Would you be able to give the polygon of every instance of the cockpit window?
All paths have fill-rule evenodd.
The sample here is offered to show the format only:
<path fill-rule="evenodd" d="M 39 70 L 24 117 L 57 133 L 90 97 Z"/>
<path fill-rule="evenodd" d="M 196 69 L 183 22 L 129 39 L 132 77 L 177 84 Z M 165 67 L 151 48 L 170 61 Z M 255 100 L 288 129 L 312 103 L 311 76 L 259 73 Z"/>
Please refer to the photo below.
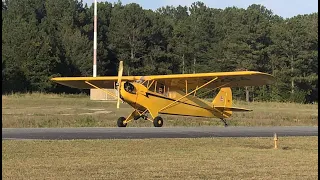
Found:
<path fill-rule="evenodd" d="M 158 92 L 158 93 L 163 94 L 163 87 L 159 87 Z"/>
<path fill-rule="evenodd" d="M 159 86 L 157 90 L 158 93 L 163 94 L 164 92 L 164 85 L 160 84 L 159 85 Z"/>
<path fill-rule="evenodd" d="M 134 94 L 136 93 L 134 85 L 128 82 L 126 82 L 125 84 L 124 82 L 124 87 L 125 91 L 129 93 Z"/>

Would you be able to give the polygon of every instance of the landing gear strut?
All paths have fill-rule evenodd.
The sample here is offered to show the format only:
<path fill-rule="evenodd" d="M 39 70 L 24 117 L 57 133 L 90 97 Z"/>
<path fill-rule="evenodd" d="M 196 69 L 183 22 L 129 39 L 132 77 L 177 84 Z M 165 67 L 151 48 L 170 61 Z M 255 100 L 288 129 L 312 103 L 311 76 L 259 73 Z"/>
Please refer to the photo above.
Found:
<path fill-rule="evenodd" d="M 140 116 L 136 116 L 135 115 L 134 120 L 137 120 L 141 118 L 145 120 L 148 120 L 148 116 L 146 115 L 138 115 Z"/>
<path fill-rule="evenodd" d="M 225 119 L 221 118 L 221 121 L 223 121 L 225 127 L 229 126 L 228 125 Z"/>

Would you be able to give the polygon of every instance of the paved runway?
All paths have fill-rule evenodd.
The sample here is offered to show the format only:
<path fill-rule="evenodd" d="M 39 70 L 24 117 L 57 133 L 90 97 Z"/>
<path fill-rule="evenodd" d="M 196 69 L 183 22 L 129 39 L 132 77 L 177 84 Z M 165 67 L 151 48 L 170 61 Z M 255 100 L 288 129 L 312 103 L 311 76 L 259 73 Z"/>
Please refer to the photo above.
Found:
<path fill-rule="evenodd" d="M 276 132 L 278 136 L 318 136 L 318 127 L 307 127 L 303 126 L 295 127 L 288 127 L 164 127 L 160 128 L 150 127 L 144 127 L 142 128 L 138 127 L 116 128 L 2 128 L 2 139 L 67 139 L 133 139 L 156 138 L 188 138 L 211 137 L 272 137 Z"/>

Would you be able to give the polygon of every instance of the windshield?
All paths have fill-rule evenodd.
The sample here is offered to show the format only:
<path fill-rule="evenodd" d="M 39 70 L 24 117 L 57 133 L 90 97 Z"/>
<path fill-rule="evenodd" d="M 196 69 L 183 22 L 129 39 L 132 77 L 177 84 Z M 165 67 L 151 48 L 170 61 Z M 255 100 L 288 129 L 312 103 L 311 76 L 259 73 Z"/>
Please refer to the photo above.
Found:
<path fill-rule="evenodd" d="M 129 93 L 134 94 L 136 93 L 134 85 L 128 82 L 126 82 L 125 84 L 124 82 L 124 87 L 125 91 Z"/>

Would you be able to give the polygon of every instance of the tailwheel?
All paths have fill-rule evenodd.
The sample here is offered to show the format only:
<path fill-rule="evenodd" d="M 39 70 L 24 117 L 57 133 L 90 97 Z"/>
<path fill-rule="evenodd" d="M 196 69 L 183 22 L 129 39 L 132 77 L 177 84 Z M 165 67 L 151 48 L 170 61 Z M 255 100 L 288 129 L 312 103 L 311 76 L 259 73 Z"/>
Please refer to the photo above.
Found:
<path fill-rule="evenodd" d="M 117 126 L 120 127 L 126 127 L 127 125 L 128 124 L 123 122 L 127 119 L 124 117 L 120 117 L 117 121 Z"/>
<path fill-rule="evenodd" d="M 155 127 L 162 127 L 163 125 L 163 119 L 159 116 L 158 116 L 154 118 L 153 123 Z"/>
<path fill-rule="evenodd" d="M 225 119 L 221 118 L 221 119 L 223 122 L 225 127 L 229 126 L 228 125 Z"/>

